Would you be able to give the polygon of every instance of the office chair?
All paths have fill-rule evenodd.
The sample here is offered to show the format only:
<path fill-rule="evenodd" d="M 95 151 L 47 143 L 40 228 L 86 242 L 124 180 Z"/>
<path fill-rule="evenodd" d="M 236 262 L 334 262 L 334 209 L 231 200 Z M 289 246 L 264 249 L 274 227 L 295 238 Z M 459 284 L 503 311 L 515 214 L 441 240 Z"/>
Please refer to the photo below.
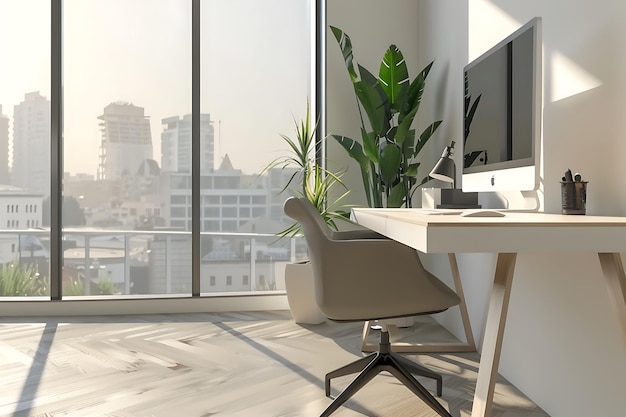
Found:
<path fill-rule="evenodd" d="M 383 237 L 373 232 L 368 233 L 335 231 L 328 227 L 317 210 L 307 199 L 291 197 L 284 204 L 284 213 L 300 223 L 308 246 L 310 259 L 313 269 L 316 302 L 324 315 L 330 320 L 340 322 L 369 321 L 377 320 L 383 324 L 378 351 L 328 373 L 325 378 L 325 394 L 330 398 L 330 382 L 333 378 L 358 373 L 354 379 L 333 401 L 319 417 L 326 417 L 332 413 L 381 371 L 388 371 L 426 403 L 442 417 L 451 417 L 447 410 L 416 380 L 413 374 L 435 379 L 437 383 L 437 395 L 442 396 L 442 376 L 415 363 L 392 351 L 384 319 L 438 313 L 458 304 L 460 300 L 456 293 L 424 268 L 415 250 L 403 244 Z"/>

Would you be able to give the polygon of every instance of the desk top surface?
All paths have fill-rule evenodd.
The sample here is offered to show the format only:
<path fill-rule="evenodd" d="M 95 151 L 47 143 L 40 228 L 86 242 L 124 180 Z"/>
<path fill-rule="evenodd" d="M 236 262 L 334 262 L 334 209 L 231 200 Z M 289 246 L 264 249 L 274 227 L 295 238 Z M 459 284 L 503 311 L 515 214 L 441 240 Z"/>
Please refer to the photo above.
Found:
<path fill-rule="evenodd" d="M 353 213 L 358 222 L 360 218 L 372 216 L 430 227 L 467 226 L 471 227 L 484 226 L 511 226 L 570 227 L 599 226 L 626 227 L 626 217 L 575 215 L 549 214 L 534 212 L 518 212 L 502 210 L 505 216 L 501 217 L 464 217 L 458 214 L 433 214 L 433 210 L 414 208 L 409 209 L 403 208 L 390 209 L 386 208 L 353 208 Z"/>
<path fill-rule="evenodd" d="M 354 220 L 362 225 L 400 242 L 426 253 L 465 252 L 570 252 L 574 251 L 587 252 L 626 252 L 626 217 L 615 217 L 512 212 L 507 212 L 505 217 L 464 217 L 457 214 L 430 214 L 421 209 L 388 209 L 354 208 L 352 212 Z"/>

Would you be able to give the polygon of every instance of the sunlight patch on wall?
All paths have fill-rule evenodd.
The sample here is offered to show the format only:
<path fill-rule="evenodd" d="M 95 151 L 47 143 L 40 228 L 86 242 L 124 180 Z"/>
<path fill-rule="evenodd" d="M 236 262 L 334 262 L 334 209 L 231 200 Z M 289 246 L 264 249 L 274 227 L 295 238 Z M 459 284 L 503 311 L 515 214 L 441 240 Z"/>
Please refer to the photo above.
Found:
<path fill-rule="evenodd" d="M 519 28 L 522 24 L 500 8 L 488 0 L 474 0 L 469 2 L 468 41 L 468 57 L 470 62 L 492 47 L 501 40 Z"/>
<path fill-rule="evenodd" d="M 602 85 L 601 81 L 582 68 L 576 63 L 558 51 L 554 51 L 551 56 L 550 68 L 551 76 L 550 101 L 555 102 L 587 91 Z"/>

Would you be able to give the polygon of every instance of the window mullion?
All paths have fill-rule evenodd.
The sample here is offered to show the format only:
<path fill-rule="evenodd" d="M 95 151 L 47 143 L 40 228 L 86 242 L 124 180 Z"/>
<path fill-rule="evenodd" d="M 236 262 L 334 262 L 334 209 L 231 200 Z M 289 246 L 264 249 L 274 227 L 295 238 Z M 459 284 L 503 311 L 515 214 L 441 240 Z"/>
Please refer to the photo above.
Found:
<path fill-rule="evenodd" d="M 201 162 L 200 129 L 200 112 L 201 94 L 200 83 L 201 77 L 200 70 L 201 66 L 200 61 L 200 18 L 200 0 L 192 0 L 192 166 L 192 237 L 192 295 L 196 297 L 200 296 L 201 261 L 200 257 L 201 253 L 201 241 L 200 237 L 201 227 L 200 186 L 201 178 L 200 174 Z"/>
<path fill-rule="evenodd" d="M 52 300 L 62 300 L 62 271 L 63 263 L 62 240 L 62 202 L 63 154 L 63 87 L 62 56 L 62 12 L 63 0 L 51 0 L 51 101 L 51 121 L 50 125 L 51 133 L 50 137 L 51 161 L 50 217 L 50 296 Z"/>

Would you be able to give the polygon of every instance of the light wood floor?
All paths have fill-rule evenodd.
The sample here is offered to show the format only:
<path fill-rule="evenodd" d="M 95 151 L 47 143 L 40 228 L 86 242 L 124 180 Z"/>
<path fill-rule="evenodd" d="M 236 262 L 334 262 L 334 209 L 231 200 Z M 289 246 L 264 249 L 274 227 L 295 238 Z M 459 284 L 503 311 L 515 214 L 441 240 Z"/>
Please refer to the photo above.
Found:
<path fill-rule="evenodd" d="M 359 349 L 362 325 L 330 323 L 314 326 L 301 326 L 294 323 L 287 312 L 260 312 L 256 313 L 161 315 L 31 319 L 0 318 L 0 416 L 47 416 L 280 417 L 301 417 L 316 416 L 332 401 L 324 396 L 324 374 L 361 356 Z M 437 415 L 388 373 L 382 373 L 335 413 L 337 417 L 373 416 L 398 417 L 433 417 Z M 469 416 L 477 369 L 478 354 L 407 355 L 444 375 L 444 393 L 440 400 L 454 417 Z M 548 416 L 507 382 L 501 379 L 496 388 L 494 417 L 543 417 Z M 418 318 L 417 325 L 403 332 L 405 340 L 450 341 L 455 339 L 430 318 Z M 333 380 L 334 395 L 350 381 L 349 376 Z M 434 384 L 428 380 L 420 379 L 429 390 L 434 391 Z"/>

